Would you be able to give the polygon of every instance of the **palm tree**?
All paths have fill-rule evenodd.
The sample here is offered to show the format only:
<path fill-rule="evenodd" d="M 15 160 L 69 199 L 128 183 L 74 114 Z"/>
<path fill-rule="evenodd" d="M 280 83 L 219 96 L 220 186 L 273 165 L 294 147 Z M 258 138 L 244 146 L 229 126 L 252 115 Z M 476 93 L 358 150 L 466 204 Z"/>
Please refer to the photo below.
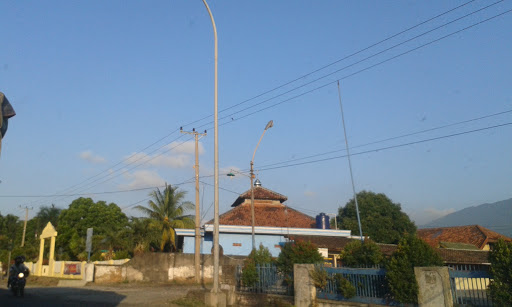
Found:
<path fill-rule="evenodd" d="M 58 208 L 53 204 L 50 206 L 42 206 L 36 216 L 37 220 L 37 228 L 39 234 L 42 226 L 43 229 L 47 224 L 49 222 L 51 222 L 54 227 L 57 228 L 58 226 L 58 219 L 62 209 Z"/>
<path fill-rule="evenodd" d="M 135 207 L 144 213 L 153 220 L 153 221 L 162 232 L 162 238 L 160 244 L 161 251 L 163 251 L 167 243 L 169 243 L 172 251 L 176 250 L 175 228 L 194 228 L 195 224 L 193 215 L 183 215 L 188 211 L 194 209 L 194 204 L 188 201 L 183 200 L 186 193 L 185 191 L 180 191 L 166 184 L 166 186 L 162 193 L 158 188 L 149 194 L 153 199 L 148 202 L 148 207 L 140 206 Z"/>

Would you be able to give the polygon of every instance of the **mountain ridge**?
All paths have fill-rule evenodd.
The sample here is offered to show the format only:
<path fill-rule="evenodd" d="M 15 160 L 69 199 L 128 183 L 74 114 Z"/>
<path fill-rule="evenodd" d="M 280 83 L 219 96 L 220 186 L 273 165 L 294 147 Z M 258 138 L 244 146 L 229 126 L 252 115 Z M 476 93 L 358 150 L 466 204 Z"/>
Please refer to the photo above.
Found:
<path fill-rule="evenodd" d="M 419 229 L 426 228 L 449 227 L 454 226 L 475 225 L 479 225 L 506 236 L 508 237 L 512 237 L 512 198 L 492 203 L 486 203 L 476 206 L 471 206 L 449 214 L 418 227 Z"/>

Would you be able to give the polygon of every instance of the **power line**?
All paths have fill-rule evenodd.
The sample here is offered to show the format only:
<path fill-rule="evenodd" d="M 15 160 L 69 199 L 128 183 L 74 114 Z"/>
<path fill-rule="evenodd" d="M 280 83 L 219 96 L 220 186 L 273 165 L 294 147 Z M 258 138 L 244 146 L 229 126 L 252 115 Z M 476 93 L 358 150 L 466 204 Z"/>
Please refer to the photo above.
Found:
<path fill-rule="evenodd" d="M 461 124 L 488 118 L 512 112 L 512 109 L 503 111 L 470 119 L 436 127 L 422 130 L 415 132 L 388 138 L 355 146 L 352 148 L 357 148 L 379 143 L 404 137 L 432 131 Z M 31 195 L 0 195 L 0 198 L 23 198 L 38 197 L 42 198 L 51 197 L 64 197 L 88 195 L 114 194 L 146 190 L 164 187 L 165 186 L 151 186 L 153 187 L 137 188 L 124 190 L 82 193 L 69 194 Z M 345 155 L 310 161 L 307 161 L 303 163 L 292 164 L 285 165 L 281 167 L 271 167 L 273 166 L 313 158 L 346 150 L 342 149 L 294 159 L 268 164 L 257 170 L 258 171 L 263 171 L 271 169 L 319 162 L 346 157 Z M 457 136 L 480 131 L 504 126 L 512 124 L 512 123 L 506 123 L 504 124 L 481 128 L 443 136 L 422 140 L 380 148 L 357 153 L 357 155 L 371 152 L 378 151 L 420 143 L 445 138 Z M 193 181 L 194 177 L 191 178 L 176 185 L 180 185 L 189 183 Z M 227 189 L 221 188 L 223 190 L 235 194 L 240 195 L 241 193 Z M 200 177 L 201 179 L 213 177 L 213 175 L 204 175 Z M 205 185 L 214 186 L 206 182 L 199 181 Z M 238 173 L 249 173 L 246 171 L 242 170 Z M 226 175 L 229 173 L 223 173 L 222 175 Z"/>
<path fill-rule="evenodd" d="M 488 8 L 504 1 L 505 0 L 500 0 L 496 2 L 479 9 L 434 28 L 387 48 L 362 59 L 351 64 L 345 66 L 332 72 L 322 76 L 284 92 L 239 110 L 224 116 L 219 119 L 221 120 L 226 119 L 230 119 L 234 120 L 235 115 L 251 109 L 270 101 L 283 96 L 321 80 L 368 60 L 400 46 L 446 26 L 484 10 Z M 208 122 L 198 127 L 201 128 L 212 124 L 212 122 Z M 417 48 L 397 56 L 401 56 L 418 49 Z M 428 45 L 433 42 L 420 46 L 420 48 Z M 326 86 L 327 85 L 313 89 L 317 90 Z M 292 99 L 302 96 L 303 95 L 292 97 Z M 255 112 L 247 114 L 252 116 Z M 236 119 L 239 119 L 246 117 L 244 116 Z M 439 39 L 440 40 L 449 36 L 447 36 Z M 349 75 L 350 76 L 357 74 L 357 73 Z M 379 65 L 387 61 L 381 62 Z M 336 80 L 339 81 L 344 78 Z M 359 72 L 367 70 L 365 69 Z M 464 29 L 469 29 L 469 27 Z M 268 109 L 265 108 L 261 110 Z M 454 34 L 459 32 L 455 32 Z M 396 58 L 394 57 L 390 59 Z"/>
<path fill-rule="evenodd" d="M 352 156 L 387 150 L 406 146 L 438 140 L 477 132 L 507 126 L 512 124 L 512 122 L 486 127 L 457 133 L 441 136 L 427 139 L 416 141 L 395 145 L 359 152 L 351 154 Z M 264 166 L 258 170 L 263 171 L 283 168 L 302 165 L 315 163 L 327 161 L 346 157 L 346 155 L 341 155 L 343 156 L 338 156 L 321 159 L 286 165 L 283 166 L 267 167 Z"/>
<path fill-rule="evenodd" d="M 186 142 L 183 142 L 165 151 L 158 155 L 156 155 L 151 158 L 146 160 L 139 164 L 116 175 L 112 174 L 121 170 L 121 168 L 114 171 L 89 183 L 85 187 L 73 189 L 71 192 L 78 190 L 86 190 L 107 182 L 124 174 L 136 168 L 153 160 L 158 157 L 162 154 L 173 150 L 182 145 Z M 182 138 L 182 135 L 169 143 L 162 146 L 151 152 L 144 157 L 140 157 L 134 161 L 127 164 L 128 165 L 133 164 L 149 156 L 153 153 L 166 146 L 173 142 L 177 141 L 178 139 Z M 109 177 L 110 175 L 111 177 L 103 181 L 91 186 L 91 185 L 102 179 Z M 57 200 L 61 196 L 57 196 L 53 201 Z M 70 195 L 75 195 L 79 194 L 79 193 L 72 194 Z M 81 193 L 82 194 L 92 194 L 90 193 Z M 124 161 L 127 159 L 123 160 Z"/>
<path fill-rule="evenodd" d="M 138 204 L 147 200 L 150 200 L 151 198 L 152 197 L 147 197 L 147 198 L 140 200 L 127 206 L 125 206 L 121 207 L 121 210 L 125 210 Z M 195 178 L 190 178 L 192 179 L 189 179 L 180 183 L 168 185 L 171 186 L 178 186 L 183 185 L 187 183 L 189 183 Z"/>
<path fill-rule="evenodd" d="M 359 50 L 352 53 L 337 60 L 312 71 L 292 80 L 252 97 L 241 102 L 221 110 L 219 113 L 221 113 L 234 108 L 241 105 L 275 91 L 293 83 L 325 69 L 361 53 L 396 37 L 420 26 L 452 12 L 469 4 L 477 0 L 472 0 L 437 15 L 417 24 L 399 32 Z M 212 114 L 208 115 L 187 125 L 194 124 L 210 117 L 214 115 Z"/>
<path fill-rule="evenodd" d="M 358 148 L 385 142 L 397 139 L 415 135 L 423 133 L 442 129 L 454 126 L 476 121 L 497 116 L 505 114 L 512 112 L 512 109 L 479 117 L 471 119 L 448 124 L 435 127 L 414 132 L 400 135 L 383 139 L 362 144 L 351 147 L 354 148 Z M 271 164 L 267 164 L 266 167 L 277 165 L 290 162 L 303 160 L 320 156 L 324 156 L 330 154 L 339 152 L 346 151 L 345 149 L 340 149 L 322 153 L 311 155 L 305 157 L 297 158 L 289 160 L 283 162 L 279 162 Z"/>
<path fill-rule="evenodd" d="M 175 133 L 180 130 L 175 130 L 170 133 L 154 142 L 153 143 L 123 159 L 117 163 L 105 170 L 101 171 L 95 175 L 88 178 L 70 187 L 63 190 L 64 191 L 69 190 L 86 182 L 98 176 L 103 173 L 108 172 L 113 168 L 117 166 L 130 159 L 138 153 L 142 152 L 147 149 L 158 143 Z"/>
<path fill-rule="evenodd" d="M 511 10 L 509 10 L 502 13 L 486 19 L 454 32 L 407 51 L 365 68 L 338 79 L 338 81 L 348 78 L 375 67 L 419 49 L 453 35 L 469 29 L 475 26 L 491 20 L 510 12 Z M 503 1 L 502 0 L 480 9 L 437 27 L 387 49 L 336 71 L 334 73 L 338 72 L 368 59 L 412 40 L 461 19 L 487 8 Z M 382 41 L 370 46 L 344 58 L 332 63 L 334 64 L 354 55 L 370 48 L 418 26 L 448 13 L 472 2 L 472 1 L 445 12 L 439 15 L 401 32 Z M 329 82 L 329 83 L 316 88 L 293 97 L 256 111 L 233 120 L 238 120 L 254 114 L 263 111 L 312 92 L 327 86 L 333 82 Z M 279 95 L 251 106 L 251 108 L 303 87 L 333 74 L 333 73 L 327 75 L 310 82 Z M 102 184 L 127 172 L 152 160 L 161 155 L 159 154 L 145 162 L 138 165 L 118 175 L 99 183 Z M 144 150 L 152 146 L 176 132 L 176 130 L 143 149 Z M 248 108 L 243 109 L 222 118 L 224 119 L 247 110 Z M 131 156 L 114 165 L 114 167 L 129 159 Z M 86 180 L 85 182 L 101 174 L 100 173 Z M 152 153 L 162 148 L 168 144 L 166 144 L 151 153 Z M 233 122 L 229 121 L 221 125 L 223 125 Z M 271 91 L 282 87 L 288 84 L 278 87 Z M 199 127 L 202 127 L 212 123 L 208 123 Z M 254 97 L 246 101 L 252 100 L 257 97 Z M 314 73 L 322 69 L 320 69 L 309 74 Z M 297 78 L 297 80 L 301 79 L 304 77 Z M 103 172 L 111 171 L 109 169 Z M 224 110 L 230 109 L 235 106 L 226 109 Z M 107 177 L 111 174 L 108 175 L 101 178 Z M 79 185 L 85 181 L 74 186 Z M 96 180 L 91 183 L 97 182 Z M 332 66 L 330 64 L 326 66 Z M 289 82 L 295 82 L 296 80 Z M 256 96 L 260 97 L 261 95 Z M 210 116 L 203 118 L 204 119 Z"/>
<path fill-rule="evenodd" d="M 0 198 L 19 198 L 23 197 L 27 198 L 38 197 L 42 198 L 53 197 L 60 197 L 79 196 L 94 195 L 109 194 L 113 194 L 129 192 L 148 190 L 152 189 L 166 187 L 164 186 L 154 186 L 152 187 L 138 188 L 125 190 L 113 191 L 95 192 L 87 193 L 65 194 L 60 194 L 38 195 L 0 195 Z"/>
<path fill-rule="evenodd" d="M 336 80 L 330 81 L 327 83 L 302 93 L 260 109 L 236 118 L 233 117 L 231 120 L 219 125 L 222 126 L 234 122 L 255 114 L 275 107 L 284 103 L 298 98 L 326 87 L 338 81 L 344 80 L 381 65 L 396 59 L 412 52 L 420 49 L 467 30 L 481 24 L 511 12 L 511 9 L 466 27 L 421 45 L 401 53 L 379 62 L 344 76 Z M 278 95 L 257 104 L 256 105 L 272 100 L 283 95 Z M 233 116 L 250 108 L 247 108 L 229 115 Z M 322 77 L 306 84 L 306 85 L 324 78 Z M 294 90 L 304 87 L 302 86 L 298 86 L 292 90 Z M 292 92 L 289 91 L 285 93 Z M 220 119 L 226 118 L 224 117 Z"/>

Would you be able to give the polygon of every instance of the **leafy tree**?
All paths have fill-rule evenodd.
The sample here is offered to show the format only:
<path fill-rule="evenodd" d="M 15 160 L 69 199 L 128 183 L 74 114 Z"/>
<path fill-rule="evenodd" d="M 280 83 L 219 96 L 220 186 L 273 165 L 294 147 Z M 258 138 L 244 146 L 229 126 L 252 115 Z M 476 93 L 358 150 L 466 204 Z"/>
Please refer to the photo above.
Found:
<path fill-rule="evenodd" d="M 279 255 L 276 263 L 279 270 L 285 274 L 288 283 L 292 283 L 293 281 L 291 277 L 293 273 L 293 268 L 294 264 L 313 264 L 322 263 L 324 259 L 318 251 L 317 247 L 312 243 L 308 241 L 297 241 L 295 242 L 289 242 L 285 244 Z"/>
<path fill-rule="evenodd" d="M 21 224 L 18 217 L 10 214 L 3 216 L 0 213 L 0 249 L 5 251 L 1 256 L 0 260 L 4 263 L 8 262 L 9 255 L 9 251 L 13 251 L 14 247 L 21 242 L 16 240 L 18 234 L 22 231 Z"/>
<path fill-rule="evenodd" d="M 402 303 L 417 303 L 418 289 L 418 285 L 415 278 L 414 267 L 437 266 L 442 266 L 443 262 L 438 253 L 424 241 L 415 235 L 408 235 L 402 239 L 387 265 L 387 270 L 386 277 L 389 287 L 394 299 Z"/>
<path fill-rule="evenodd" d="M 359 209 L 363 235 L 368 236 L 376 242 L 383 243 L 396 244 L 405 233 L 414 234 L 416 231 L 416 226 L 405 213 L 401 211 L 401 205 L 393 202 L 384 194 L 380 193 L 378 194 L 367 191 L 362 191 L 357 194 L 358 205 Z M 350 229 L 354 235 L 359 235 L 359 230 L 354 199 L 351 199 L 344 207 L 340 207 L 337 218 L 341 229 Z"/>
<path fill-rule="evenodd" d="M 58 208 L 53 204 L 50 206 L 42 206 L 37 214 L 36 213 L 35 219 L 37 219 L 38 227 L 38 231 L 41 232 L 46 226 L 48 222 L 51 222 L 54 227 L 58 229 L 58 219 L 62 209 Z"/>
<path fill-rule="evenodd" d="M 492 277 L 489 287 L 491 296 L 493 301 L 493 304 L 497 306 L 512 306 L 512 242 L 506 242 L 500 238 L 491 251 L 489 255 L 491 266 L 490 270 Z"/>
<path fill-rule="evenodd" d="M 87 228 L 94 228 L 93 245 L 93 249 L 97 249 L 105 236 L 117 233 L 127 226 L 129 220 L 117 205 L 113 203 L 107 204 L 103 201 L 94 202 L 91 198 L 78 198 L 71 203 L 68 209 L 62 210 L 58 219 L 58 223 L 57 250 L 63 252 L 58 252 L 59 259 L 75 259 L 84 258 L 85 244 Z"/>
<path fill-rule="evenodd" d="M 354 240 L 346 245 L 341 253 L 340 257 L 342 262 L 344 266 L 353 267 L 378 265 L 382 263 L 384 259 L 384 257 L 379 247 L 376 243 L 369 239 L 365 239 L 363 243 L 359 240 Z"/>
<path fill-rule="evenodd" d="M 242 273 L 242 281 L 245 286 L 252 286 L 256 284 L 259 280 L 259 274 L 257 268 L 257 266 L 267 265 L 273 262 L 272 256 L 269 250 L 260 243 L 259 249 L 253 249 L 249 255 L 244 261 Z"/>
<path fill-rule="evenodd" d="M 158 188 L 149 194 L 153 199 L 148 202 L 148 207 L 138 205 L 136 208 L 147 215 L 161 231 L 160 251 L 164 251 L 167 244 L 172 252 L 176 249 L 175 228 L 194 228 L 195 223 L 192 215 L 185 215 L 186 212 L 194 209 L 194 204 L 188 201 L 183 201 L 186 194 L 186 191 L 179 191 L 175 188 L 167 185 L 166 186 L 162 193 Z"/>
<path fill-rule="evenodd" d="M 141 218 L 131 217 L 128 226 L 122 231 L 122 235 L 128 237 L 128 245 L 125 247 L 134 254 L 140 254 L 149 251 L 151 247 L 156 248 L 159 246 L 161 234 L 160 229 L 155 225 L 151 219 L 147 218 Z"/>

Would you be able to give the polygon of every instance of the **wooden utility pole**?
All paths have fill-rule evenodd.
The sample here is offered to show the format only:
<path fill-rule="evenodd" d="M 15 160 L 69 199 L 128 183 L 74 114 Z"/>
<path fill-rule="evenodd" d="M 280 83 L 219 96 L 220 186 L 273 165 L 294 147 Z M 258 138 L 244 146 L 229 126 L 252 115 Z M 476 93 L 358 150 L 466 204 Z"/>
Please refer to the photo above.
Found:
<path fill-rule="evenodd" d="M 204 133 L 198 133 L 194 128 L 191 132 L 183 131 L 181 127 L 180 130 L 183 133 L 190 134 L 194 135 L 195 141 L 195 167 L 194 165 L 195 173 L 195 197 L 195 256 L 194 260 L 195 268 L 195 281 L 199 284 L 201 280 L 200 267 L 200 246 L 201 242 L 200 229 L 200 210 L 199 187 L 199 172 L 198 143 L 199 139 L 207 135 L 205 129 Z"/>
<path fill-rule="evenodd" d="M 28 210 L 34 208 L 30 207 L 30 208 L 26 206 L 24 209 L 25 209 L 25 218 L 23 232 L 22 238 L 21 247 L 24 247 L 25 238 L 27 222 L 28 220 Z M 20 208 L 24 208 L 22 207 L 20 206 Z"/>

